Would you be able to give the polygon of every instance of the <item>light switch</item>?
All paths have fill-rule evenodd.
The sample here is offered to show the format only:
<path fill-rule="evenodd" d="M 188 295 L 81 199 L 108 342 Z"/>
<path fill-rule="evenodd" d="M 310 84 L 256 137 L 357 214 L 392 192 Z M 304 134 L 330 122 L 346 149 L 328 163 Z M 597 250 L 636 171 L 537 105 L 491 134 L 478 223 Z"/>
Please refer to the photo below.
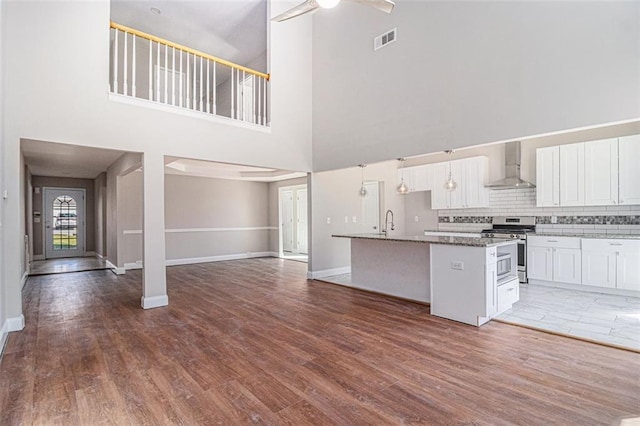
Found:
<path fill-rule="evenodd" d="M 327 217 L 326 222 L 327 224 L 331 224 L 331 218 L 329 217 Z"/>
<path fill-rule="evenodd" d="M 348 216 L 345 216 L 344 221 L 346 223 L 350 222 L 349 221 Z"/>
<path fill-rule="evenodd" d="M 419 222 L 419 216 L 415 215 L 417 216 L 414 216 L 414 222 L 417 222 L 415 223 Z"/>
<path fill-rule="evenodd" d="M 358 217 L 354 216 L 352 218 L 352 223 L 357 223 L 357 218 Z"/>

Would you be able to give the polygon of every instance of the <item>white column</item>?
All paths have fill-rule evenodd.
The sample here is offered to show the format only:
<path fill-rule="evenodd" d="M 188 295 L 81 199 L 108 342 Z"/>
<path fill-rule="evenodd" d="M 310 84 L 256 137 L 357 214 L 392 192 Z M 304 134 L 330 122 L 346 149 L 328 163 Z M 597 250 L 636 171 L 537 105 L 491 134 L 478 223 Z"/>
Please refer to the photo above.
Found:
<path fill-rule="evenodd" d="M 165 246 L 164 199 L 164 155 L 151 151 L 143 153 L 143 173 L 144 181 L 143 214 L 143 286 L 142 307 L 146 309 L 169 305 L 166 287 Z"/>

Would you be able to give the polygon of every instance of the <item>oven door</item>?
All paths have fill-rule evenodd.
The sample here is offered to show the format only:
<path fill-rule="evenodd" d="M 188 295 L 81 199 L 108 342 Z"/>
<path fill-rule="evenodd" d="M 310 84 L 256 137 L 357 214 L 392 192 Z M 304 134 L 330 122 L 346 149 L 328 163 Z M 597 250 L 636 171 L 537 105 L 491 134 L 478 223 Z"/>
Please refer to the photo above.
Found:
<path fill-rule="evenodd" d="M 527 259 L 526 250 L 526 239 L 522 239 L 517 241 L 517 248 L 518 252 L 517 256 L 518 274 L 520 282 L 525 283 L 527 282 L 526 269 L 526 263 Z"/>

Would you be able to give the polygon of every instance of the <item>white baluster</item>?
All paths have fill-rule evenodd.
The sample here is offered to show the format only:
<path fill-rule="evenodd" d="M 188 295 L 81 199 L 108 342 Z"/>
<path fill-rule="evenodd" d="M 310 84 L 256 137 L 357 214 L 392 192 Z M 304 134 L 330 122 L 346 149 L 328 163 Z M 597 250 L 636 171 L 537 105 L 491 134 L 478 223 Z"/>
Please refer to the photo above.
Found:
<path fill-rule="evenodd" d="M 235 118 L 234 99 L 234 69 L 232 66 L 231 71 L 231 118 L 233 119 Z"/>
<path fill-rule="evenodd" d="M 206 77 L 207 82 L 206 93 L 206 112 L 210 114 L 210 100 L 209 96 L 210 88 L 210 61 L 207 57 Z"/>
<path fill-rule="evenodd" d="M 197 110 L 197 94 L 196 90 L 197 64 L 197 58 L 195 54 L 193 56 L 194 60 L 193 69 L 193 94 L 192 92 L 193 100 L 193 108 L 191 109 Z"/>
<path fill-rule="evenodd" d="M 172 85 L 171 83 L 172 89 L 172 105 L 176 106 L 175 105 L 175 96 L 176 92 L 175 83 L 175 47 L 172 47 Z"/>
<path fill-rule="evenodd" d="M 148 80 L 148 92 L 149 94 L 148 99 L 153 102 L 153 77 L 152 79 L 153 65 L 152 55 L 153 49 L 153 44 L 152 40 L 149 40 L 149 61 L 148 67 L 149 65 Z"/>
<path fill-rule="evenodd" d="M 128 39 L 128 34 L 125 30 L 124 34 L 123 65 L 123 93 L 124 95 L 128 95 L 128 65 L 127 67 L 128 46 L 127 37 Z"/>
<path fill-rule="evenodd" d="M 256 77 L 257 83 L 257 91 L 256 89 L 257 97 L 257 114 L 256 123 L 260 125 L 261 115 L 261 92 L 260 87 L 262 83 L 262 78 L 260 77 Z"/>
<path fill-rule="evenodd" d="M 241 103 L 240 107 L 241 113 L 241 120 L 245 122 L 245 113 L 246 115 L 245 108 L 244 96 L 245 94 L 245 83 L 246 79 L 245 74 L 245 70 L 242 70 L 242 74 L 241 93 L 241 100 L 240 98 Z"/>
<path fill-rule="evenodd" d="M 190 89 L 189 91 L 190 83 L 190 55 L 187 51 L 186 58 L 186 65 L 187 63 L 186 72 L 186 83 L 185 87 L 186 91 L 186 108 L 190 108 L 190 101 L 191 103 L 190 94 Z"/>
<path fill-rule="evenodd" d="M 204 58 L 200 57 L 200 78 L 199 83 L 200 81 L 199 88 L 199 103 L 200 107 L 199 109 L 201 112 L 204 111 L 203 92 L 204 81 L 203 80 L 203 59 Z"/>
<path fill-rule="evenodd" d="M 182 50 L 180 50 L 180 55 L 179 62 L 180 60 L 179 70 L 180 74 L 179 75 L 179 106 L 183 108 L 183 68 L 182 61 L 183 63 L 182 56 Z"/>
<path fill-rule="evenodd" d="M 217 113 L 216 100 L 217 92 L 216 88 L 217 83 L 216 70 L 217 66 L 217 62 L 214 61 L 213 64 L 213 100 L 212 98 L 213 106 L 213 114 L 216 115 Z"/>
<path fill-rule="evenodd" d="M 252 105 L 251 109 L 252 119 L 252 123 L 257 123 L 256 110 L 256 98 L 257 90 L 256 83 L 258 80 L 257 76 L 254 75 L 252 78 Z"/>
<path fill-rule="evenodd" d="M 136 98 L 136 36 L 134 33 L 132 36 L 132 96 Z"/>
<path fill-rule="evenodd" d="M 118 35 L 119 31 L 117 28 L 115 31 L 114 53 L 114 88 L 113 92 L 118 94 Z"/>
<path fill-rule="evenodd" d="M 164 54 L 164 96 L 163 100 L 165 104 L 168 104 L 168 51 L 168 47 L 169 46 L 165 45 Z"/>
<path fill-rule="evenodd" d="M 266 101 L 267 91 L 266 93 L 266 88 L 268 81 L 265 79 L 263 83 L 263 99 L 262 97 L 263 105 L 263 109 L 262 113 L 263 115 L 262 120 L 262 124 L 266 126 L 267 124 L 267 118 Z"/>
<path fill-rule="evenodd" d="M 157 46 L 156 65 L 156 79 L 155 83 L 156 89 L 156 101 L 160 103 L 160 50 L 161 46 L 159 42 L 157 42 Z"/>

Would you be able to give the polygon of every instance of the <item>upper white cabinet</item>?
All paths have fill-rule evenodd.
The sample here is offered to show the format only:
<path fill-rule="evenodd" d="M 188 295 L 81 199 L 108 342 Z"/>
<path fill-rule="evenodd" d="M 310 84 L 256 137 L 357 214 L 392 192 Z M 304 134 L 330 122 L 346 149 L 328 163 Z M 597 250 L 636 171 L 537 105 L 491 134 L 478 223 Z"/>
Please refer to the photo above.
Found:
<path fill-rule="evenodd" d="M 409 187 L 411 191 L 424 191 L 431 190 L 432 209 L 467 208 L 484 207 L 488 206 L 488 190 L 483 186 L 487 183 L 488 173 L 488 157 L 473 157 L 454 161 L 430 164 L 421 166 L 416 166 L 398 170 L 398 182 L 404 174 L 404 181 Z M 445 189 L 444 185 L 448 178 L 450 170 L 453 178 L 457 183 L 457 189 L 451 192 Z"/>
<path fill-rule="evenodd" d="M 640 135 L 634 135 L 620 138 L 619 139 L 618 151 L 619 155 L 619 204 L 640 204 Z"/>
<path fill-rule="evenodd" d="M 559 174 L 560 196 L 560 205 L 567 206 L 579 206 L 585 204 L 585 148 L 584 144 L 572 144 L 570 145 L 563 145 L 559 147 Z"/>
<path fill-rule="evenodd" d="M 640 150 L 640 135 L 542 148 L 537 149 L 536 156 L 537 188 L 537 206 L 542 207 L 567 206 L 605 206 L 622 204 L 631 205 L 640 204 Z"/>
<path fill-rule="evenodd" d="M 560 150 L 558 146 L 553 147 L 541 148 L 537 149 L 536 156 L 536 176 L 537 206 L 542 207 L 559 206 L 560 198 L 559 160 Z"/>
<path fill-rule="evenodd" d="M 618 139 L 608 139 L 606 140 L 593 141 L 584 143 L 585 173 L 584 171 L 585 205 L 614 205 L 618 203 Z"/>

